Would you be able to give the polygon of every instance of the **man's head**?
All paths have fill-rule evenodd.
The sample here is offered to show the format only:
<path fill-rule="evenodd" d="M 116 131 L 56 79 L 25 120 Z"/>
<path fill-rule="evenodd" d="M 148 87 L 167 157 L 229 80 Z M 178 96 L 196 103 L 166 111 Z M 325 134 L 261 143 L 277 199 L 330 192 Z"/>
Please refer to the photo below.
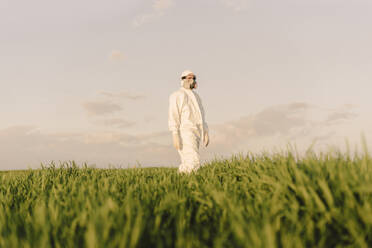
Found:
<path fill-rule="evenodd" d="M 189 89 L 193 89 L 197 88 L 196 77 L 193 72 L 189 71 L 191 70 L 185 70 L 181 75 L 181 84 L 184 88 Z"/>

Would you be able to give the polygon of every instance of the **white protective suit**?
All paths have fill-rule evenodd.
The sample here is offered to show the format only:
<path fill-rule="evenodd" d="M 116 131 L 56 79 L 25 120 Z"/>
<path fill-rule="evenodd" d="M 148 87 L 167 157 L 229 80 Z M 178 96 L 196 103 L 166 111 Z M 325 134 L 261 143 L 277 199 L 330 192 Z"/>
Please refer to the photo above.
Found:
<path fill-rule="evenodd" d="M 182 86 L 180 89 L 170 95 L 169 100 L 169 121 L 168 119 L 169 130 L 173 133 L 179 133 L 182 145 L 180 150 L 178 150 L 181 159 L 181 163 L 179 167 L 179 172 L 184 172 L 189 173 L 198 170 L 200 167 L 200 158 L 199 151 L 200 143 L 205 136 L 204 134 L 208 131 L 208 126 L 205 120 L 205 114 L 200 97 L 197 93 L 190 89 L 186 89 Z"/>

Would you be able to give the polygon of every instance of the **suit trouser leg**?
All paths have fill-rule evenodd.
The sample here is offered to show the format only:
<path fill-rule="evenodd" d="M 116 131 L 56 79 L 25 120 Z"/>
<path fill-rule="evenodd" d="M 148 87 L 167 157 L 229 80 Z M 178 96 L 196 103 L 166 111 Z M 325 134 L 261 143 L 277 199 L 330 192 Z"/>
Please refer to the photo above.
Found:
<path fill-rule="evenodd" d="M 190 173 L 191 171 L 195 171 L 199 169 L 200 167 L 200 158 L 199 149 L 201 137 L 199 129 L 190 129 L 186 130 L 181 130 L 180 133 L 182 145 L 182 149 L 178 151 L 181 159 L 181 163 L 179 167 L 179 172 L 185 172 Z"/>

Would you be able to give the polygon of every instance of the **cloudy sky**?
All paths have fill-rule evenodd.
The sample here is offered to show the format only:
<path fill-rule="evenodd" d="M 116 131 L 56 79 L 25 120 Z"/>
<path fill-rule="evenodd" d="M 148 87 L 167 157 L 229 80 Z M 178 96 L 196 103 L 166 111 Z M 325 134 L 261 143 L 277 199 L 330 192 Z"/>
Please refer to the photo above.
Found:
<path fill-rule="evenodd" d="M 239 152 L 258 152 L 287 146 L 288 142 L 295 144 L 299 150 L 305 150 L 315 141 L 314 148 L 320 151 L 335 145 L 344 150 L 347 138 L 352 150 L 361 148 L 361 133 L 365 135 L 368 145 L 372 140 L 371 94 L 372 90 L 372 2 L 368 0 L 191 0 L 114 0 L 110 1 L 92 0 L 66 1 L 48 0 L 0 0 L 0 170 L 36 168 L 42 163 L 68 161 L 86 162 L 98 167 L 117 166 L 179 166 L 178 153 L 172 147 L 167 125 L 168 96 L 180 86 L 179 77 L 183 70 L 190 69 L 197 75 L 199 84 L 198 93 L 202 97 L 211 134 L 210 147 L 201 149 L 202 160 L 206 160 Z"/>

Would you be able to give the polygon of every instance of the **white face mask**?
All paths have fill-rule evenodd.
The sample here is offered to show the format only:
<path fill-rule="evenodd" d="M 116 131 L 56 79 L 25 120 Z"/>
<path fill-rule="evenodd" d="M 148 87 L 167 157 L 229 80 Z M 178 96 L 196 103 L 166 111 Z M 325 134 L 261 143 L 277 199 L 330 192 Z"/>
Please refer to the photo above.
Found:
<path fill-rule="evenodd" d="M 193 80 L 195 79 L 184 79 L 183 82 L 183 87 L 187 89 L 194 89 L 196 86 L 196 81 Z"/>

